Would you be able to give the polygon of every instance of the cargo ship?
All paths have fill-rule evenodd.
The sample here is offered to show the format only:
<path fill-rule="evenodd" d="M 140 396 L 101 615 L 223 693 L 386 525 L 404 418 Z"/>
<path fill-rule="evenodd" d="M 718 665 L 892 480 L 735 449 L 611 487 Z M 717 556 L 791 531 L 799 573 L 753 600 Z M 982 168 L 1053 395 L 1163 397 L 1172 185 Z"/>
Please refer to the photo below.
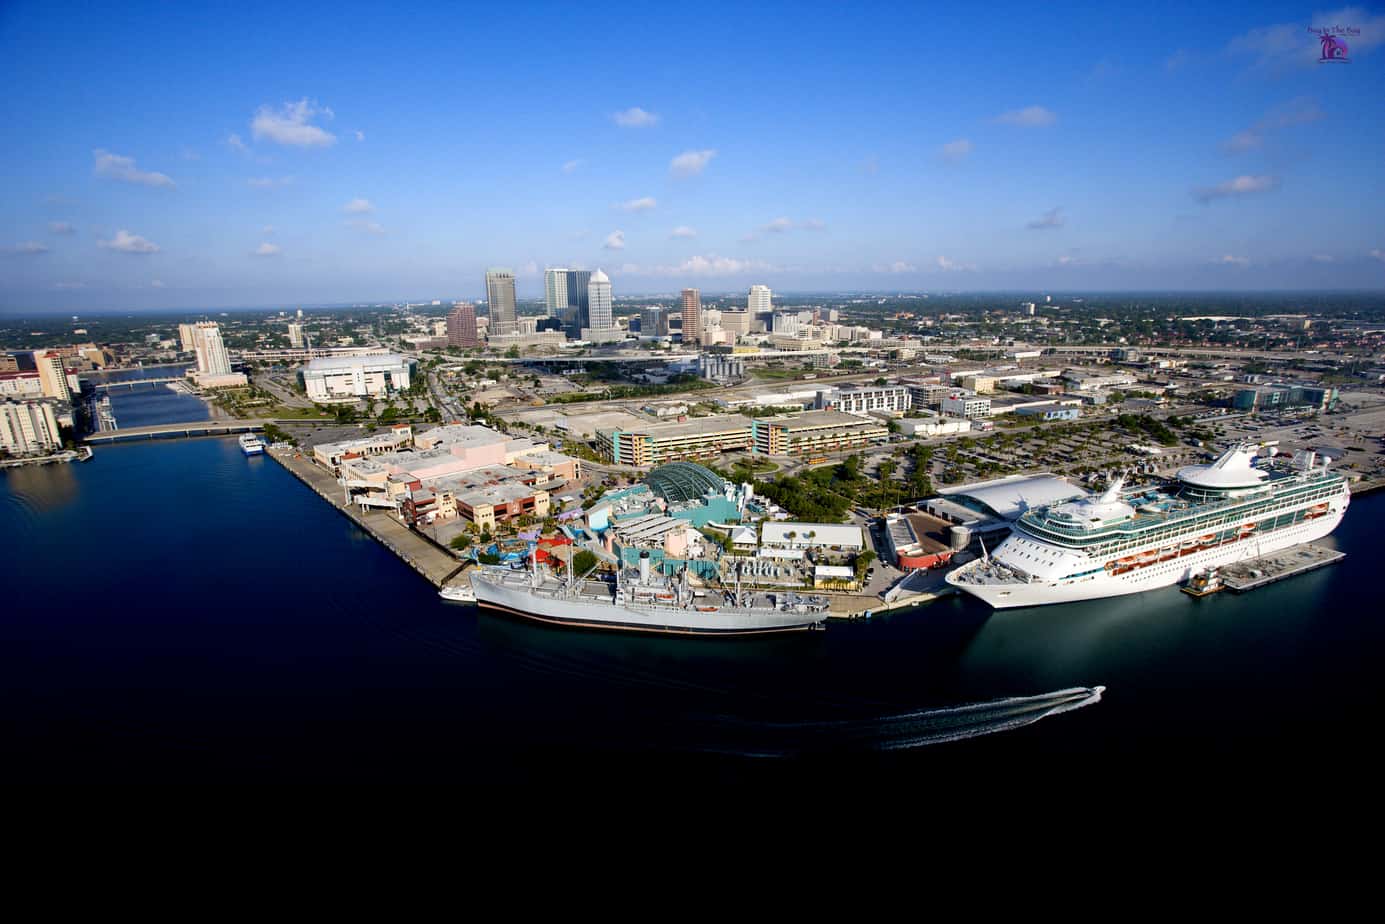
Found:
<path fill-rule="evenodd" d="M 654 574 L 648 552 L 641 552 L 638 570 L 617 566 L 612 580 L 592 579 L 590 574 L 574 577 L 569 566 L 565 581 L 532 557 L 527 570 L 490 565 L 472 572 L 471 585 L 479 607 L 528 619 L 570 627 L 679 635 L 720 636 L 747 636 L 819 629 L 827 619 L 829 602 L 826 598 L 789 592 L 740 591 L 739 571 L 734 589 L 693 589 L 685 565 L 669 576 Z"/>
<path fill-rule="evenodd" d="M 1119 478 L 1102 494 L 1027 511 L 1015 522 L 1013 532 L 993 551 L 947 574 L 947 583 L 997 608 L 1025 607 L 1129 594 L 1179 584 L 1200 572 L 1326 537 L 1341 521 L 1351 501 L 1346 477 L 1328 470 L 1329 460 L 1305 449 L 1290 459 L 1277 455 L 1275 448 L 1238 443 L 1209 464 L 1183 467 L 1174 482 L 1161 487 L 1126 490 Z"/>

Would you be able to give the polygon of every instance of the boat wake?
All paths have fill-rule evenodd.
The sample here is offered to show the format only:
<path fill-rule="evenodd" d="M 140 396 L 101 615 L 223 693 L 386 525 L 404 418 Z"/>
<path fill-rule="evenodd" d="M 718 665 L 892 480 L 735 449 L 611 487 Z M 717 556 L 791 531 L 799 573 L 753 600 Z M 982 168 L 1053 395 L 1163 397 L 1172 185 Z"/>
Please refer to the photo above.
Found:
<path fill-rule="evenodd" d="M 737 728 L 757 741 L 740 748 L 711 747 L 699 749 L 748 757 L 776 758 L 801 756 L 808 753 L 850 750 L 896 751 L 956 741 L 1025 727 L 1046 718 L 1100 702 L 1105 686 L 1067 688 L 1033 696 L 1013 697 L 962 705 L 856 719 L 785 723 L 752 723 L 729 717 L 719 717 L 723 729 Z"/>

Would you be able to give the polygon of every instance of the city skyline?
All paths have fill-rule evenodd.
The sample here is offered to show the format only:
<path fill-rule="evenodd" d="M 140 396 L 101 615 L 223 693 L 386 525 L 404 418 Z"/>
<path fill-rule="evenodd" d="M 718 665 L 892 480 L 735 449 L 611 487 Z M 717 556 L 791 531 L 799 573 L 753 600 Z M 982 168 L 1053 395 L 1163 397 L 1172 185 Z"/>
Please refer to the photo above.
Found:
<path fill-rule="evenodd" d="M 873 7 L 872 15 L 840 22 L 829 7 L 797 6 L 791 33 L 779 8 L 736 9 L 732 31 L 714 4 L 692 25 L 659 13 L 616 22 L 616 8 L 545 9 L 543 29 L 530 10 L 473 14 L 441 8 L 388 13 L 369 6 L 324 19 L 293 10 L 263 29 L 272 8 L 249 5 L 235 19 L 215 22 L 110 9 L 74 15 L 66 4 L 17 3 L 0 16 L 0 40 L 13 89 L 5 104 L 14 140 L 1 155 L 7 211 L 0 223 L 0 314 L 196 309 L 390 301 L 410 297 L 483 299 L 486 268 L 513 266 L 518 299 L 543 298 L 546 266 L 607 273 L 617 294 L 746 292 L 753 283 L 778 291 L 1025 291 L 1382 289 L 1385 277 L 1385 181 L 1379 168 L 1385 128 L 1372 116 L 1382 82 L 1385 11 L 1378 5 L 1241 4 L 1103 13 L 1099 25 L 1069 13 L 1005 6 L 995 28 L 956 12 Z M 552 53 L 568 35 L 601 22 L 620 35 L 623 54 L 575 73 Z M 1320 65 L 1314 27 L 1346 28 L 1350 62 Z M 453 63 L 446 78 L 412 62 L 423 49 Z M 497 41 L 478 45 L 467 37 L 481 24 Z M 668 51 L 692 45 L 696 63 Z M 501 67 L 521 55 L 522 74 Z"/>

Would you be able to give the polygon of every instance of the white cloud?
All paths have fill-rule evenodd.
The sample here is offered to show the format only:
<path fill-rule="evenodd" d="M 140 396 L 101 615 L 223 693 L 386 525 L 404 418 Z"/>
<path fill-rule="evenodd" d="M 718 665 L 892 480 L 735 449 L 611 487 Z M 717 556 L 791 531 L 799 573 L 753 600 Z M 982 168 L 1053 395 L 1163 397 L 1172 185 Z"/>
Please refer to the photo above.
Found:
<path fill-rule="evenodd" d="M 1299 125 L 1313 123 L 1326 117 L 1313 98 L 1297 97 L 1269 112 L 1250 128 L 1238 133 L 1223 143 L 1223 148 L 1229 152 L 1237 153 L 1261 147 L 1267 133 Z"/>
<path fill-rule="evenodd" d="M 873 267 L 874 271 L 880 273 L 910 273 L 919 271 L 917 266 L 903 261 L 895 261 L 888 264 L 881 264 Z"/>
<path fill-rule="evenodd" d="M 382 235 L 386 233 L 385 227 L 373 221 L 358 219 L 348 222 L 348 225 L 355 230 L 376 235 Z"/>
<path fill-rule="evenodd" d="M 129 254 L 151 254 L 159 252 L 161 248 L 156 244 L 140 236 L 133 234 L 127 230 L 120 229 L 112 239 L 98 241 L 99 247 Z"/>
<path fill-rule="evenodd" d="M 248 148 L 243 141 L 239 134 L 235 133 L 231 133 L 226 140 L 227 145 L 237 152 L 244 153 L 248 153 Z"/>
<path fill-rule="evenodd" d="M 823 220 L 816 218 L 811 218 L 803 221 L 800 225 L 804 230 L 819 231 L 826 229 L 826 224 Z"/>
<path fill-rule="evenodd" d="M 362 143 L 365 139 L 365 134 L 362 130 L 358 130 L 354 133 L 357 141 Z"/>
<path fill-rule="evenodd" d="M 1026 229 L 1039 230 L 1057 228 L 1061 227 L 1065 224 L 1065 220 L 1061 214 L 1061 207 L 1056 207 L 1047 211 L 1039 218 L 1031 221 L 1026 224 Z"/>
<path fill-rule="evenodd" d="M 1249 265 L 1250 261 L 1246 256 L 1224 255 L 1214 262 L 1218 264 L 1240 267 L 1245 267 Z"/>
<path fill-rule="evenodd" d="M 695 238 L 697 234 L 696 230 L 688 226 L 684 225 L 674 228 L 670 234 L 670 238 L 677 239 L 688 239 Z"/>
<path fill-rule="evenodd" d="M 247 185 L 253 188 L 262 189 L 271 189 L 286 186 L 293 183 L 294 178 L 290 176 L 283 176 L 278 178 L 270 177 L 257 177 L 247 179 Z"/>
<path fill-rule="evenodd" d="M 1193 191 L 1194 197 L 1205 204 L 1220 198 L 1237 197 L 1266 191 L 1275 188 L 1278 184 L 1278 178 L 1273 176 L 1258 176 L 1242 175 L 1214 186 L 1200 188 Z"/>
<path fill-rule="evenodd" d="M 1335 263 L 1336 259 L 1334 256 L 1326 254 L 1315 254 L 1311 256 L 1312 262 L 1323 264 Z"/>
<path fill-rule="evenodd" d="M 278 256 L 281 252 L 281 248 L 277 245 L 270 242 L 262 242 L 251 255 L 255 256 L 266 257 Z"/>
<path fill-rule="evenodd" d="M 645 127 L 652 126 L 658 123 L 660 117 L 639 107 L 633 107 L 613 114 L 612 118 L 620 127 Z"/>
<path fill-rule="evenodd" d="M 614 250 L 623 250 L 625 246 L 625 240 L 624 231 L 617 230 L 610 233 L 606 238 L 603 244 L 603 249 Z"/>
<path fill-rule="evenodd" d="M 133 158 L 113 154 L 103 149 L 98 149 L 93 152 L 95 159 L 94 171 L 96 175 L 124 182 L 140 185 L 171 188 L 176 185 L 170 177 L 162 173 L 138 170 Z"/>
<path fill-rule="evenodd" d="M 713 149 L 686 151 L 673 158 L 670 163 L 670 172 L 675 176 L 685 177 L 701 174 L 718 152 Z"/>
<path fill-rule="evenodd" d="M 12 255 L 37 255 L 49 252 L 49 249 L 46 245 L 35 241 L 26 241 L 9 248 L 4 248 L 3 252 Z"/>
<path fill-rule="evenodd" d="M 577 159 L 567 161 L 563 164 L 561 169 L 564 174 L 571 174 L 581 167 L 585 162 L 579 159 Z"/>
<path fill-rule="evenodd" d="M 61 282 L 54 283 L 53 288 L 59 290 L 74 290 L 86 288 L 85 282 L 75 281 Z"/>
<path fill-rule="evenodd" d="M 1370 256 L 1378 261 L 1385 262 L 1385 250 L 1377 248 L 1371 250 L 1369 253 Z"/>
<path fill-rule="evenodd" d="M 374 212 L 374 207 L 369 200 L 362 198 L 355 198 L 347 203 L 342 207 L 342 211 L 348 214 L 368 214 Z"/>
<path fill-rule="evenodd" d="M 275 233 L 276 228 L 272 225 L 265 225 L 262 229 L 262 233 L 266 235 L 270 235 Z"/>
<path fill-rule="evenodd" d="M 974 264 L 962 263 L 952 260 L 945 256 L 941 255 L 937 257 L 935 262 L 938 268 L 943 271 L 969 271 L 977 269 Z"/>
<path fill-rule="evenodd" d="M 1254 130 L 1245 130 L 1234 135 L 1223 144 L 1224 149 L 1233 153 L 1237 153 L 1258 148 L 1263 144 L 1263 134 Z"/>
<path fill-rule="evenodd" d="M 335 143 L 337 137 L 310 122 L 321 115 L 331 119 L 334 115 L 330 108 L 320 107 L 304 98 L 296 102 L 287 102 L 276 110 L 267 105 L 259 107 L 251 123 L 253 137 L 257 140 L 263 138 L 280 144 L 294 146 L 328 146 Z"/>
<path fill-rule="evenodd" d="M 773 220 L 763 227 L 763 231 L 774 233 L 782 233 L 791 230 L 794 226 L 793 221 L 787 217 L 782 216 Z"/>
<path fill-rule="evenodd" d="M 952 141 L 941 146 L 939 155 L 945 162 L 958 162 L 966 158 L 973 151 L 973 143 L 968 139 L 963 138 Z"/>
<path fill-rule="evenodd" d="M 677 274 L 730 275 L 754 271 L 763 271 L 768 268 L 766 264 L 756 261 L 747 261 L 710 254 L 705 256 L 696 256 L 688 258 L 676 267 L 673 272 Z"/>
<path fill-rule="evenodd" d="M 48 227 L 51 233 L 65 235 L 75 233 L 75 228 L 71 223 L 60 221 L 53 221 L 48 223 Z"/>
<path fill-rule="evenodd" d="M 152 288 L 156 288 L 161 289 L 166 287 L 165 283 L 162 280 L 156 279 L 151 281 L 150 286 Z"/>
<path fill-rule="evenodd" d="M 995 121 L 1004 124 L 1029 127 L 1037 127 L 1051 125 L 1057 120 L 1056 114 L 1042 106 L 1032 105 L 1021 109 L 1007 111 L 996 117 Z"/>
<path fill-rule="evenodd" d="M 640 212 L 654 209 L 657 205 L 656 199 L 652 197 L 642 197 L 618 204 L 614 207 L 627 212 Z"/>

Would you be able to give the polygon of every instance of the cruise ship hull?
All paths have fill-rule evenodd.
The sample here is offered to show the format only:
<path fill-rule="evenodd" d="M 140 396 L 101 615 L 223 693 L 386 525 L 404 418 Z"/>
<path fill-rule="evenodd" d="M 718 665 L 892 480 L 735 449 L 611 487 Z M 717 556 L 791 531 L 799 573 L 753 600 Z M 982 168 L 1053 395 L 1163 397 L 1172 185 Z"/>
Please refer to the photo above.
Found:
<path fill-rule="evenodd" d="M 808 630 L 821 627 L 827 616 L 826 612 L 809 613 L 751 610 L 722 607 L 711 613 L 688 608 L 618 604 L 583 598 L 550 597 L 533 593 L 522 587 L 511 587 L 480 578 L 473 578 L 472 585 L 480 608 L 541 622 L 572 627 L 663 634 L 710 636 L 749 636 Z"/>
<path fill-rule="evenodd" d="M 1210 549 L 1193 551 L 1166 562 L 1159 562 L 1119 575 L 1106 572 L 1065 581 L 1014 583 L 975 584 L 958 581 L 950 574 L 947 581 L 959 589 L 977 597 L 996 609 L 1029 607 L 1132 594 L 1176 585 L 1190 578 L 1193 573 L 1211 567 L 1218 567 L 1253 558 L 1292 546 L 1324 538 L 1336 529 L 1345 513 L 1346 505 L 1341 505 L 1323 516 L 1287 527 L 1262 536 L 1254 536 Z"/>

